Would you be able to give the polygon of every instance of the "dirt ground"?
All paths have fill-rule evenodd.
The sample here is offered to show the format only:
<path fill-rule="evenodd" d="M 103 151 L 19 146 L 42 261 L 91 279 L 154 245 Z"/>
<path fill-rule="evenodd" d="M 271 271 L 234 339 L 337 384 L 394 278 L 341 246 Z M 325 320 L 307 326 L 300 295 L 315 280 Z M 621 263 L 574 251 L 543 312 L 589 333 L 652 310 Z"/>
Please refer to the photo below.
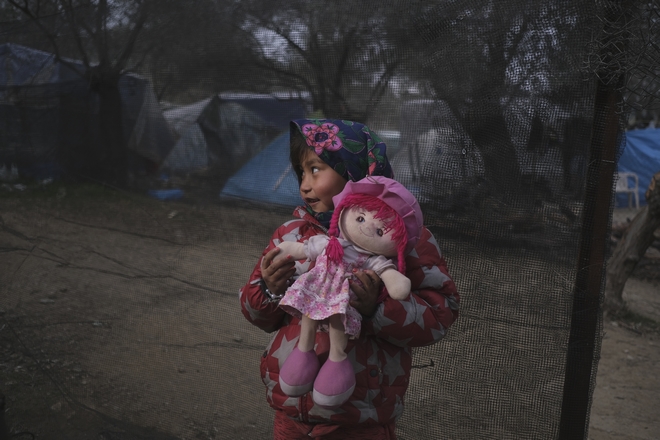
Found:
<path fill-rule="evenodd" d="M 604 336 L 590 421 L 589 440 L 650 440 L 660 438 L 660 419 L 658 410 L 660 403 L 660 333 L 638 323 L 646 321 L 613 319 L 606 316 L 604 320 Z M 660 279 L 652 274 L 657 274 L 660 266 L 660 251 L 653 246 L 626 284 L 623 296 L 630 310 L 650 320 L 649 324 L 660 324 Z M 626 222 L 634 218 L 635 210 L 621 209 L 614 212 L 613 224 Z"/>
<path fill-rule="evenodd" d="M 122 197 L 95 188 L 36 188 L 28 198 L 16 193 L 0 195 L 0 390 L 6 397 L 4 417 L 15 439 L 30 438 L 30 432 L 40 439 L 256 439 L 269 438 L 272 414 L 265 405 L 263 387 L 255 381 L 255 367 L 268 340 L 267 335 L 248 326 L 240 314 L 225 312 L 236 309 L 237 293 L 273 229 L 290 217 L 287 209 L 256 217 L 248 207 L 234 205 L 230 213 L 214 204 L 160 202 L 143 198 Z M 642 270 L 627 282 L 624 297 L 633 314 L 604 320 L 604 336 L 591 415 L 590 440 L 660 439 L 660 378 L 660 333 L 660 275 L 660 260 L 651 250 Z M 635 213 L 623 209 L 616 212 L 614 222 L 625 221 Z M 254 233 L 243 233 L 247 221 Z"/>

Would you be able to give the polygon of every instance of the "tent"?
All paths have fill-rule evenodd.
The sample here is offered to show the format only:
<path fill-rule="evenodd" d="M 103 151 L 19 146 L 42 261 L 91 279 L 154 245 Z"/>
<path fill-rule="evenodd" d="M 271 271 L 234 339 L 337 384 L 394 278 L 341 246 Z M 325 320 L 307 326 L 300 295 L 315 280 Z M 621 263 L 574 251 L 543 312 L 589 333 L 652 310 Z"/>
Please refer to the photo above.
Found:
<path fill-rule="evenodd" d="M 174 147 L 163 162 L 161 169 L 175 173 L 187 173 L 213 166 L 227 178 L 268 145 L 283 132 L 287 130 L 290 119 L 302 118 L 305 113 L 305 101 L 302 97 L 276 94 L 271 95 L 223 93 L 190 105 L 165 110 L 164 115 L 177 139 Z"/>
<path fill-rule="evenodd" d="M 200 126 L 195 122 L 212 99 L 209 98 L 189 105 L 187 105 L 163 111 L 164 116 L 170 127 L 176 140 L 175 145 L 161 164 L 162 169 L 174 171 L 191 171 L 207 167 L 209 163 L 206 144 Z"/>
<path fill-rule="evenodd" d="M 75 171 L 85 167 L 86 158 L 93 157 L 99 144 L 98 115 L 100 98 L 88 88 L 88 83 L 80 74 L 84 69 L 82 63 L 74 60 L 58 61 L 53 54 L 11 43 L 0 45 L 0 162 L 8 167 L 15 162 L 21 174 L 38 178 L 53 177 L 61 170 Z M 160 163 L 175 144 L 149 82 L 138 75 L 125 74 L 120 78 L 119 85 L 122 102 L 123 132 L 129 151 L 134 154 L 128 159 L 135 165 L 143 159 L 153 163 Z"/>
<path fill-rule="evenodd" d="M 391 160 L 395 178 L 405 186 L 423 203 L 432 200 L 441 207 L 452 203 L 451 193 L 458 193 L 461 185 L 470 179 L 483 175 L 483 164 L 480 154 L 458 123 L 448 105 L 444 101 L 424 99 L 406 101 L 401 108 L 401 130 L 399 146 L 395 156 Z M 435 187 L 440 184 L 444 187 L 443 193 L 448 196 L 444 199 L 439 199 Z"/>
<path fill-rule="evenodd" d="M 302 203 L 298 188 L 297 178 L 289 162 L 289 132 L 287 131 L 279 136 L 262 151 L 248 162 L 235 174 L 227 181 L 220 194 L 220 198 L 237 198 L 288 206 L 296 206 Z"/>
<path fill-rule="evenodd" d="M 288 129 L 270 143 L 266 148 L 248 162 L 235 174 L 227 181 L 220 194 L 221 199 L 236 198 L 293 207 L 300 205 L 302 201 L 299 191 L 298 181 L 289 161 L 289 141 L 290 133 Z M 388 144 L 388 157 L 392 149 L 396 154 L 396 146 L 390 150 L 390 142 L 395 145 L 399 138 L 399 133 L 394 131 L 386 131 L 384 135 L 378 134 Z"/>
<path fill-rule="evenodd" d="M 640 205 L 646 205 L 645 193 L 651 181 L 652 176 L 656 173 L 660 171 L 660 128 L 646 128 L 648 129 L 632 130 L 627 132 L 625 145 L 618 162 L 618 172 L 634 172 L 638 177 L 638 188 Z M 628 201 L 625 195 L 618 195 L 617 200 L 617 206 L 628 206 Z"/>

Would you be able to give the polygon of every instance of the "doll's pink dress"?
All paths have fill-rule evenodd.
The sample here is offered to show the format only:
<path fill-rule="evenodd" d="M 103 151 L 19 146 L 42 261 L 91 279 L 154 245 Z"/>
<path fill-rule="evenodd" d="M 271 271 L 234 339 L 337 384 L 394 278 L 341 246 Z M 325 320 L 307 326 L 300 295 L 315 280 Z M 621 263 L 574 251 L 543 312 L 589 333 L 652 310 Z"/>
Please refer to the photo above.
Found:
<path fill-rule="evenodd" d="M 375 255 L 354 245 L 350 242 L 341 238 L 337 238 L 345 251 L 342 263 L 338 264 L 328 264 L 328 259 L 324 251 L 330 239 L 324 235 L 318 235 L 312 237 L 304 243 L 306 256 L 311 260 L 316 260 L 315 266 L 309 271 L 301 275 L 288 289 L 280 304 L 283 309 L 294 316 L 305 315 L 314 320 L 320 321 L 336 314 L 342 315 L 345 333 L 352 337 L 358 337 L 361 327 L 361 315 L 349 302 L 352 294 L 350 290 L 349 282 L 353 269 L 374 270 L 379 276 L 385 269 L 392 268 L 396 270 L 394 263 L 389 259 L 381 255 Z"/>

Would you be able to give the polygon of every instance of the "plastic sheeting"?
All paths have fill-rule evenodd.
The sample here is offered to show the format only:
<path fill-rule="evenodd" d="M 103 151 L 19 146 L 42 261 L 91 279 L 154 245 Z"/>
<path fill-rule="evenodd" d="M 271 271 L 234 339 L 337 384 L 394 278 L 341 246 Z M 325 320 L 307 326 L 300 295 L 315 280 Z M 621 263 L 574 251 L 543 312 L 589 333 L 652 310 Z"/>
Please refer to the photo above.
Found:
<path fill-rule="evenodd" d="M 639 184 L 638 188 L 640 205 L 646 205 L 646 201 L 645 194 L 653 175 L 660 171 L 660 128 L 647 128 L 649 129 L 627 131 L 626 136 L 626 143 L 618 163 L 618 172 L 632 172 L 637 174 Z M 617 195 L 617 204 L 621 206 L 628 204 L 627 196 L 623 195 Z"/>
<path fill-rule="evenodd" d="M 221 192 L 220 197 L 232 197 L 287 206 L 296 206 L 302 202 L 298 188 L 297 178 L 288 160 L 289 140 L 289 133 L 287 132 L 277 138 L 259 154 L 252 159 L 238 172 L 228 180 Z"/>
<path fill-rule="evenodd" d="M 95 155 L 99 140 L 98 115 L 99 107 L 98 96 L 88 88 L 87 81 L 82 77 L 83 66 L 79 61 L 69 60 L 60 63 L 53 54 L 14 44 L 8 43 L 0 45 L 0 139 L 0 162 L 18 164 L 21 174 L 40 178 L 55 177 L 63 167 L 72 172 L 85 168 L 86 157 Z M 119 81 L 122 106 L 123 133 L 129 150 L 154 163 L 160 163 L 174 146 L 174 140 L 149 82 L 138 75 L 124 73 Z"/>

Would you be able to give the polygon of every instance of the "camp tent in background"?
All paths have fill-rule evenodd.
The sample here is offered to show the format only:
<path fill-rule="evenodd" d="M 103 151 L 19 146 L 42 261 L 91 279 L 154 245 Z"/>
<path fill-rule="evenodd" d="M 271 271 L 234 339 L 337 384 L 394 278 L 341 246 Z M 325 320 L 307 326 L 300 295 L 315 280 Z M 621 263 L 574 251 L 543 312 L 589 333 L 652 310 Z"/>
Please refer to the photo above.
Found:
<path fill-rule="evenodd" d="M 458 191 L 461 184 L 469 179 L 483 174 L 483 167 L 480 155 L 469 138 L 461 128 L 448 105 L 444 101 L 424 99 L 406 101 L 401 107 L 401 132 L 396 154 L 391 160 L 395 177 L 415 195 L 421 203 L 427 202 L 432 198 L 440 205 L 452 203 L 452 193 Z M 434 186 L 439 184 L 445 188 L 446 200 L 439 200 L 435 195 Z"/>
<path fill-rule="evenodd" d="M 21 175 L 38 178 L 57 177 L 63 170 L 75 172 L 85 168 L 87 159 L 98 153 L 99 143 L 98 117 L 99 99 L 76 70 L 83 71 L 84 67 L 79 61 L 69 60 L 65 63 L 57 61 L 53 54 L 15 44 L 0 44 L 0 162 L 8 167 L 15 162 Z M 150 83 L 139 75 L 123 74 L 119 82 L 122 104 L 123 130 L 133 170 L 143 167 L 145 163 L 159 164 L 173 147 L 174 142 Z"/>
<path fill-rule="evenodd" d="M 289 132 L 286 131 L 269 144 L 265 149 L 252 159 L 227 181 L 220 194 L 221 199 L 237 198 L 286 206 L 296 206 L 302 203 L 298 188 L 298 181 L 289 161 Z"/>
<path fill-rule="evenodd" d="M 618 167 L 617 169 L 619 173 L 635 173 L 638 178 L 638 186 L 639 202 L 641 206 L 646 205 L 645 193 L 651 181 L 652 176 L 656 173 L 660 171 L 660 128 L 648 128 L 646 129 L 633 130 L 626 132 L 626 138 L 625 147 L 618 162 Z M 617 194 L 617 207 L 628 207 L 628 199 L 626 195 L 622 194 Z"/>
<path fill-rule="evenodd" d="M 214 167 L 214 173 L 224 175 L 225 180 L 266 147 L 278 136 L 289 129 L 289 120 L 305 117 L 305 100 L 297 96 L 283 95 L 270 95 L 223 93 L 190 105 L 167 110 L 163 113 L 177 140 L 174 147 L 162 163 L 161 169 L 174 173 L 189 173 L 209 167 Z"/>
<path fill-rule="evenodd" d="M 162 169 L 171 171 L 186 172 L 192 171 L 207 167 L 209 163 L 206 142 L 200 127 L 196 122 L 202 112 L 212 99 L 210 98 L 188 105 L 165 110 L 163 114 L 169 125 L 177 142 L 161 164 Z"/>
<path fill-rule="evenodd" d="M 423 203 L 432 202 L 437 209 L 446 210 L 464 206 L 471 193 L 485 181 L 486 169 L 482 153 L 456 117 L 453 110 L 444 100 L 417 99 L 404 102 L 401 107 L 401 124 L 400 149 L 391 162 L 395 176 Z M 490 138 L 496 144 L 510 144 L 516 155 L 506 160 L 515 161 L 525 182 L 533 182 L 553 197 L 557 198 L 572 194 L 580 187 L 579 179 L 585 172 L 587 151 L 589 140 L 583 127 L 589 127 L 591 123 L 587 118 L 571 116 L 583 110 L 581 104 L 566 108 L 544 99 L 534 98 L 512 98 L 502 105 L 502 116 L 507 125 L 508 137 Z M 535 120 L 546 121 L 539 127 L 534 127 Z"/>
<path fill-rule="evenodd" d="M 289 162 L 289 149 L 290 133 L 288 129 L 274 140 L 262 151 L 248 162 L 235 174 L 227 181 L 220 194 L 221 199 L 237 198 L 286 206 L 297 206 L 302 203 L 297 178 Z M 399 131 L 379 131 L 376 132 L 387 145 L 388 157 L 392 157 L 398 151 Z"/>

